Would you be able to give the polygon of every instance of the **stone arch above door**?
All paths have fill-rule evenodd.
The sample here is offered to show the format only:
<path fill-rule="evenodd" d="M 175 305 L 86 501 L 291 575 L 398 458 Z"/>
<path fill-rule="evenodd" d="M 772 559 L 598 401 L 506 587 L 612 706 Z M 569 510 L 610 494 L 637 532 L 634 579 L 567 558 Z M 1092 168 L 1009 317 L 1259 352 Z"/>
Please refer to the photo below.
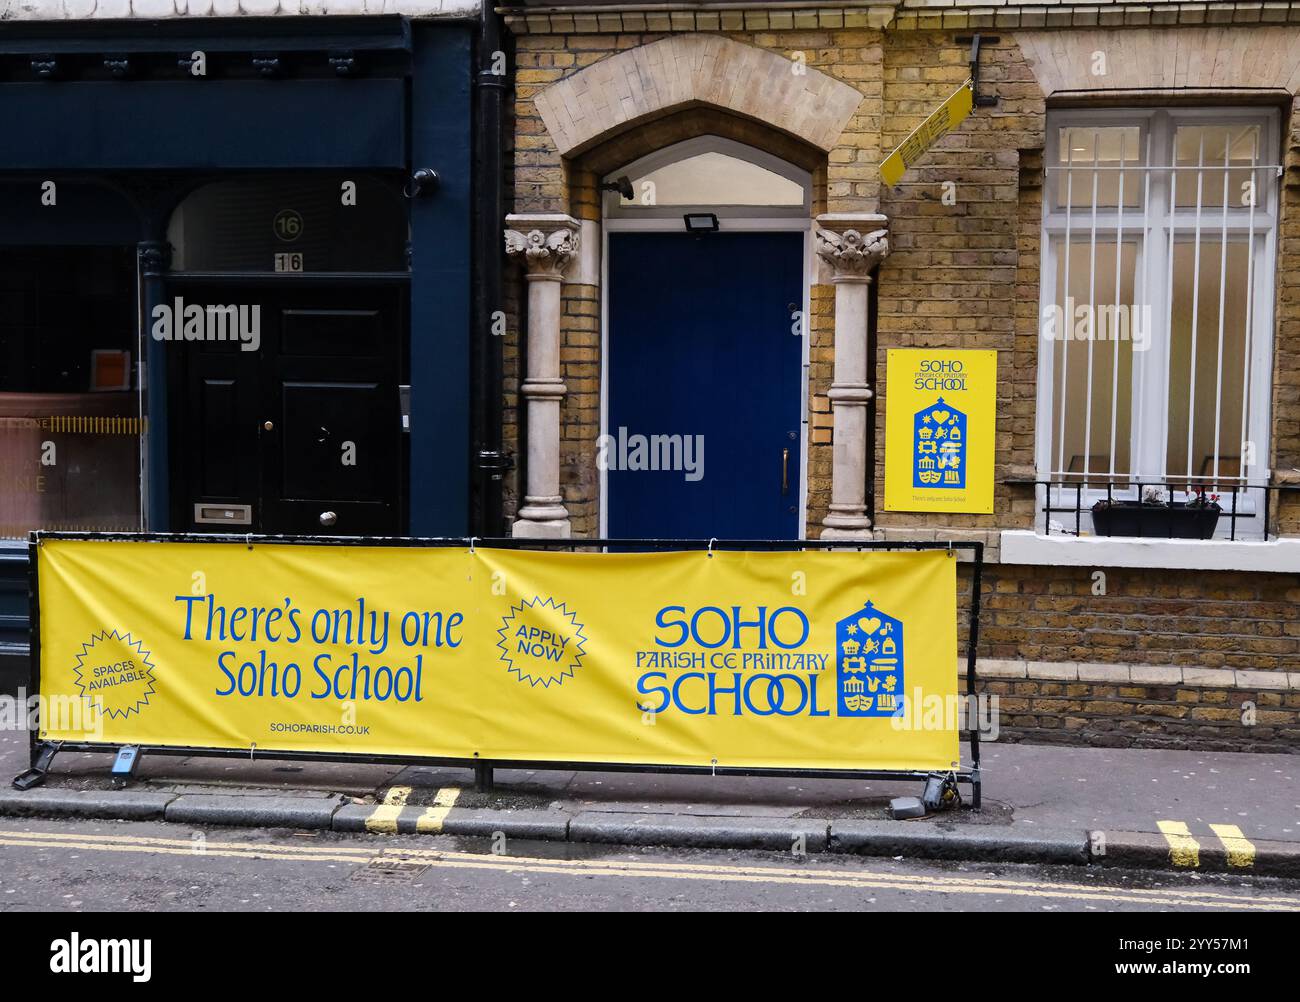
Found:
<path fill-rule="evenodd" d="M 560 155 L 571 157 L 638 121 L 652 119 L 692 105 L 708 105 L 769 124 L 826 152 L 833 148 L 864 97 L 858 90 L 824 73 L 791 61 L 779 54 L 716 35 L 677 35 L 610 56 L 540 91 L 533 100 Z"/>

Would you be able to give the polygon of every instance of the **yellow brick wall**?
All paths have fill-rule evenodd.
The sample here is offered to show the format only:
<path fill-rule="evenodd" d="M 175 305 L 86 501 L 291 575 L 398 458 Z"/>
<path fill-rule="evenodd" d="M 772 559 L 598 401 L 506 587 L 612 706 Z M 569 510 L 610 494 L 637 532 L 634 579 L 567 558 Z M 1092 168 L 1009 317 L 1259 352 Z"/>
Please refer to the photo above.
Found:
<path fill-rule="evenodd" d="M 876 453 L 877 497 L 883 490 L 887 349 L 906 347 L 989 348 L 999 350 L 995 502 L 992 516 L 877 513 L 880 526 L 1029 527 L 1033 516 L 1032 493 L 1005 488 L 1001 483 L 1013 463 L 1033 467 L 1034 399 L 1037 358 L 1037 237 L 1041 207 L 1035 187 L 1020 192 L 1021 150 L 1038 151 L 1043 147 L 1046 101 L 1012 36 L 981 50 L 981 89 L 998 93 L 997 107 L 976 109 L 959 130 L 945 138 L 896 188 L 882 191 L 879 209 L 890 218 L 891 254 L 882 268 L 879 289 Z M 951 32 L 891 32 L 884 52 L 884 147 L 891 150 L 936 106 L 953 93 L 969 75 L 967 47 L 953 44 Z M 942 202 L 945 182 L 954 185 L 954 205 Z M 1021 295 L 1032 284 L 1032 296 Z"/>
<path fill-rule="evenodd" d="M 815 211 L 880 211 L 889 216 L 892 252 L 881 270 L 877 335 L 875 495 L 882 498 L 887 351 L 890 347 L 937 346 L 996 348 L 999 352 L 995 511 L 990 516 L 874 513 L 884 528 L 1027 528 L 1035 523 L 1033 492 L 1002 481 L 1033 474 L 1038 343 L 1039 236 L 1046 99 L 1012 32 L 982 49 L 982 88 L 1000 97 L 996 108 L 979 108 L 892 191 L 879 185 L 877 164 L 922 118 L 966 79 L 968 47 L 954 43 L 954 31 L 876 29 L 815 18 L 780 22 L 746 16 L 722 23 L 755 25 L 754 30 L 720 32 L 733 40 L 797 59 L 856 88 L 864 98 L 835 147 L 825 154 L 762 125 L 711 109 L 688 109 L 635 127 L 570 161 L 559 155 L 532 100 L 540 89 L 602 59 L 667 36 L 660 33 L 521 34 L 517 37 L 512 212 L 568 212 L 581 219 L 600 219 L 599 177 L 660 147 L 700 134 L 721 134 L 768 150 L 815 170 Z M 563 405 L 562 486 L 578 533 L 594 534 L 598 527 L 598 479 L 594 468 L 599 417 L 599 289 L 568 285 L 565 290 L 564 373 L 571 393 Z M 1279 252 L 1271 465 L 1282 472 L 1300 466 L 1300 114 L 1288 113 Z M 827 401 L 833 357 L 833 289 L 814 285 L 810 329 L 808 527 L 814 536 L 829 500 L 831 446 Z M 507 446 L 517 452 L 518 341 L 507 349 Z M 1300 533 L 1300 501 L 1285 501 L 1277 510 L 1273 526 Z M 956 204 L 941 203 L 944 182 L 956 185 Z M 512 313 L 512 331 L 523 320 Z"/>
<path fill-rule="evenodd" d="M 1039 268 L 1046 99 L 1012 32 L 982 50 L 982 89 L 999 95 L 996 108 L 979 108 L 893 191 L 878 184 L 878 161 L 967 77 L 967 46 L 954 43 L 955 31 L 917 30 L 923 21 L 884 30 L 818 21 L 762 22 L 731 14 L 727 38 L 793 57 L 854 86 L 865 98 L 836 146 L 825 154 L 760 124 L 702 107 L 683 110 L 640 125 L 568 160 L 558 154 L 531 100 L 539 89 L 609 55 L 665 36 L 643 33 L 522 34 L 519 38 L 512 212 L 568 212 L 581 219 L 600 220 L 599 177 L 665 145 L 701 134 L 720 134 L 767 150 L 814 171 L 814 212 L 881 211 L 890 219 L 892 253 L 881 268 L 878 297 L 874 495 L 882 498 L 887 352 L 890 347 L 948 346 L 999 350 L 995 512 L 988 516 L 875 513 L 878 525 L 898 529 L 1027 528 L 1035 523 L 1033 492 L 1002 481 L 1033 475 L 1039 332 Z M 986 567 L 980 658 L 1194 666 L 1287 673 L 1300 664 L 1300 591 L 1288 575 L 1109 570 L 1107 596 L 1096 596 L 1091 568 Z M 1292 748 L 1300 737 L 1300 692 L 1059 682 L 1031 679 L 983 683 L 1002 698 L 1005 737 L 1234 748 Z M 600 374 L 599 288 L 571 283 L 564 289 L 561 362 L 569 393 L 562 406 L 562 488 L 576 536 L 594 536 L 599 526 L 596 438 L 599 432 Z M 1283 471 L 1300 467 L 1300 110 L 1287 110 L 1285 134 L 1274 361 L 1272 466 Z M 828 392 L 833 367 L 834 289 L 820 283 L 811 288 L 807 524 L 814 537 L 830 500 L 832 444 Z M 507 345 L 506 446 L 518 455 L 519 338 Z M 1287 502 L 1274 523 L 1300 535 L 1300 502 Z M 1258 705 L 1259 726 L 1242 727 L 1241 702 Z M 519 283 L 511 288 L 511 331 L 520 330 Z M 957 187 L 954 206 L 941 201 L 945 181 Z M 518 475 L 507 491 L 513 513 Z"/>

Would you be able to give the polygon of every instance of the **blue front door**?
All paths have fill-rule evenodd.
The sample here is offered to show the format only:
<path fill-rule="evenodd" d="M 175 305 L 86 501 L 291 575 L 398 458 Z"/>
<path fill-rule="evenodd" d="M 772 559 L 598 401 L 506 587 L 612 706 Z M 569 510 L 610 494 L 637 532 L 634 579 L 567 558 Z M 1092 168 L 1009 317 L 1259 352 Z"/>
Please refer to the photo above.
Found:
<path fill-rule="evenodd" d="M 795 312 L 802 309 L 802 233 L 730 233 L 695 236 L 683 233 L 611 233 L 608 266 L 608 417 L 601 458 L 607 472 L 608 536 L 615 538 L 793 539 L 798 536 L 800 496 L 802 344 Z"/>

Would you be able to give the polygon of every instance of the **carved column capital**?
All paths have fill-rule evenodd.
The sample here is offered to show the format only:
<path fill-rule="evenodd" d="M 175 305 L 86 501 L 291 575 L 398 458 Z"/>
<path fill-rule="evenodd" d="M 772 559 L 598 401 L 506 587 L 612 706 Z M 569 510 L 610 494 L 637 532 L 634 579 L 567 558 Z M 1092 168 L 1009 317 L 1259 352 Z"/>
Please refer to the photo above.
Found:
<path fill-rule="evenodd" d="M 871 273 L 889 252 L 887 216 L 873 213 L 830 213 L 817 216 L 816 247 L 817 253 L 832 269 L 832 282 L 870 282 Z"/>
<path fill-rule="evenodd" d="M 527 279 L 532 280 L 562 281 L 567 267 L 577 256 L 580 239 L 580 223 L 572 217 L 564 214 L 511 214 L 506 217 L 505 248 L 508 255 L 521 261 L 527 269 Z"/>

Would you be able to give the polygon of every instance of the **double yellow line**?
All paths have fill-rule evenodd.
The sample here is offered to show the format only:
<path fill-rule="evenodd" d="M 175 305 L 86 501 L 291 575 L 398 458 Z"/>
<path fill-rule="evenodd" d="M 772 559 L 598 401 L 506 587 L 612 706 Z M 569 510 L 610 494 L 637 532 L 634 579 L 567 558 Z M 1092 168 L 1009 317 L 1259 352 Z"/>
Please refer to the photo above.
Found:
<path fill-rule="evenodd" d="M 1185 822 L 1172 820 L 1159 820 L 1156 825 L 1170 846 L 1170 861 L 1177 867 L 1197 868 L 1200 864 L 1200 845 Z M 1208 826 L 1224 847 L 1227 863 L 1230 868 L 1248 869 L 1254 866 L 1256 854 L 1255 846 L 1236 825 L 1212 823 Z"/>
<path fill-rule="evenodd" d="M 383 801 L 365 821 L 365 829 L 370 832 L 395 834 L 398 830 L 398 823 L 412 790 L 409 786 L 394 786 L 388 790 Z M 435 797 L 435 803 L 415 819 L 415 832 L 434 834 L 441 832 L 445 819 L 457 801 L 461 790 L 457 787 L 447 787 L 439 790 Z"/>
<path fill-rule="evenodd" d="M 886 863 L 880 871 L 818 866 L 699 864 L 637 860 L 577 860 L 384 847 L 354 842 L 317 846 L 237 842 L 137 836 L 0 830 L 0 848 L 76 851 L 261 860 L 276 862 L 343 862 L 357 866 L 416 863 L 434 870 L 480 870 L 587 878 L 599 876 L 630 879 L 684 880 L 794 887 L 832 887 L 871 891 L 899 891 L 920 894 L 966 895 L 1038 900 L 1061 899 L 1104 906 L 1121 904 L 1171 908 L 1205 908 L 1258 911 L 1300 911 L 1300 898 L 1276 895 L 1248 897 L 1210 890 L 1107 888 L 1063 882 L 976 876 L 902 874 L 890 872 Z"/>

